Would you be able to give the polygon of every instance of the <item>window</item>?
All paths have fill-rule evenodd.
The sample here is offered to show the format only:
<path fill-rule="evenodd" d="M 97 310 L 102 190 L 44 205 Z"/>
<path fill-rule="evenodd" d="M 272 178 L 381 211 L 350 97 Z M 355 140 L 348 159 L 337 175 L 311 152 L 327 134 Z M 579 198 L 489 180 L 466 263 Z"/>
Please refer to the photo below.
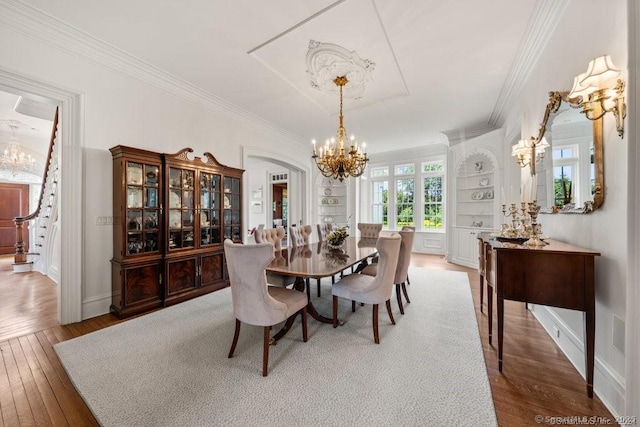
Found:
<path fill-rule="evenodd" d="M 416 230 L 435 231 L 440 232 L 444 231 L 445 205 L 444 201 L 445 195 L 444 191 L 446 168 L 445 155 L 439 155 L 429 158 L 424 158 L 420 161 L 395 164 L 381 164 L 370 167 L 369 172 L 371 191 L 370 207 L 371 213 L 370 221 L 383 224 L 384 228 L 396 230 L 400 229 L 404 226 L 415 226 Z"/>
<path fill-rule="evenodd" d="M 399 165 L 395 166 L 395 175 L 411 175 L 415 174 L 415 165 L 413 164 L 407 164 L 403 165 Z"/>
<path fill-rule="evenodd" d="M 553 149 L 553 166 L 554 188 L 554 205 L 560 207 L 564 206 L 571 203 L 580 203 L 574 196 L 576 189 L 576 178 L 578 175 L 578 147 L 574 145 L 558 147 Z"/>
<path fill-rule="evenodd" d="M 372 221 L 376 223 L 382 223 L 384 227 L 388 225 L 388 198 L 389 196 L 388 181 L 384 180 L 385 181 L 376 181 L 372 182 L 373 188 L 373 214 Z"/>
<path fill-rule="evenodd" d="M 389 176 L 389 168 L 387 167 L 377 167 L 375 168 L 371 168 L 370 172 L 372 180 L 373 179 L 380 177 L 385 177 Z"/>
<path fill-rule="evenodd" d="M 398 228 L 405 226 L 414 226 L 414 179 L 411 178 L 396 179 L 396 224 Z"/>
<path fill-rule="evenodd" d="M 423 221 L 423 228 L 429 230 L 443 230 L 443 224 L 444 213 L 443 196 L 444 168 L 444 161 L 441 160 L 437 161 L 424 162 L 422 166 L 423 178 L 423 193 L 424 197 L 423 212 L 424 216 Z"/>

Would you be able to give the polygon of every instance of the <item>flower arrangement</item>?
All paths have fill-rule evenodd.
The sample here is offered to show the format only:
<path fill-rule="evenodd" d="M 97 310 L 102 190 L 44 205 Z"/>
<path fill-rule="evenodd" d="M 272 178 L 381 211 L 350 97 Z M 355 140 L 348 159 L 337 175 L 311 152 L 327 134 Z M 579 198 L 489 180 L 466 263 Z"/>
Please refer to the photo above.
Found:
<path fill-rule="evenodd" d="M 348 232 L 348 226 L 344 226 L 338 227 L 334 229 L 328 234 L 326 239 L 329 246 L 337 248 L 341 246 L 349 235 Z"/>

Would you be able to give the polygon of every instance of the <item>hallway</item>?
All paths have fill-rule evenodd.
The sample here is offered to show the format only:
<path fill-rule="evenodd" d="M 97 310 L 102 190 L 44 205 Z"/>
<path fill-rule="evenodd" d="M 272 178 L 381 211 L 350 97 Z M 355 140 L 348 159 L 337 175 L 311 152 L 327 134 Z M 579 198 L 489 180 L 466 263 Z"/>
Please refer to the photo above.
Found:
<path fill-rule="evenodd" d="M 0 314 L 0 342 L 60 325 L 56 317 L 57 305 L 57 293 L 56 284 L 49 278 L 37 272 L 14 274 L 12 271 L 13 255 L 1 255 L 0 260 Z"/>

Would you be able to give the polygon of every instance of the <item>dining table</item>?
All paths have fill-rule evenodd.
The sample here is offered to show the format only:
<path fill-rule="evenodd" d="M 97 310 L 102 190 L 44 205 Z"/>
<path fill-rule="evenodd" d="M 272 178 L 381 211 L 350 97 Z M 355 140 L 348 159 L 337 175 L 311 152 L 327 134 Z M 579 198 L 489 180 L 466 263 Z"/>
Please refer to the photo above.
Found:
<path fill-rule="evenodd" d="M 275 257 L 265 270 L 270 273 L 295 277 L 293 288 L 302 292 L 307 292 L 308 301 L 307 312 L 311 317 L 320 322 L 332 324 L 334 320 L 319 313 L 315 308 L 311 299 L 311 294 L 308 288 L 308 279 L 330 277 L 340 274 L 346 269 L 356 265 L 355 274 L 368 264 L 368 259 L 377 254 L 376 239 L 359 238 L 354 236 L 348 236 L 340 248 L 330 248 L 326 241 L 311 243 L 301 246 L 290 246 L 274 252 Z M 294 322 L 296 316 L 292 316 L 285 323 L 282 329 L 272 337 L 275 342 L 286 334 Z"/>

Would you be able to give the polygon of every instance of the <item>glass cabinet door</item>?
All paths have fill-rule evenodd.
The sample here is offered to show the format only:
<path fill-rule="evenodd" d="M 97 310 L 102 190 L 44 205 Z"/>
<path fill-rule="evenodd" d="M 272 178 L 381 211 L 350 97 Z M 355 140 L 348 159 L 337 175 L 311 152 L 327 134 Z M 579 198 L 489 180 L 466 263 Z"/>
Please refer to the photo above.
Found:
<path fill-rule="evenodd" d="M 220 220 L 220 207 L 221 187 L 220 183 L 221 179 L 220 175 L 204 172 L 200 172 L 200 204 L 199 208 L 200 242 L 202 246 L 221 243 Z"/>
<path fill-rule="evenodd" d="M 181 168 L 170 167 L 168 181 L 168 244 L 167 246 L 169 250 L 185 248 L 189 248 L 194 246 L 195 221 L 195 171 Z"/>
<path fill-rule="evenodd" d="M 159 174 L 160 166 L 156 164 L 146 164 L 134 162 L 126 162 L 126 181 L 127 195 L 125 213 L 127 240 L 126 255 L 132 255 L 159 251 L 158 243 L 159 227 L 159 208 L 160 204 L 159 183 Z"/>
<path fill-rule="evenodd" d="M 224 214 L 224 238 L 227 239 L 227 238 L 237 242 L 241 240 L 241 213 L 240 194 L 241 190 L 240 185 L 240 179 L 232 177 L 224 177 L 224 198 L 223 202 Z"/>

